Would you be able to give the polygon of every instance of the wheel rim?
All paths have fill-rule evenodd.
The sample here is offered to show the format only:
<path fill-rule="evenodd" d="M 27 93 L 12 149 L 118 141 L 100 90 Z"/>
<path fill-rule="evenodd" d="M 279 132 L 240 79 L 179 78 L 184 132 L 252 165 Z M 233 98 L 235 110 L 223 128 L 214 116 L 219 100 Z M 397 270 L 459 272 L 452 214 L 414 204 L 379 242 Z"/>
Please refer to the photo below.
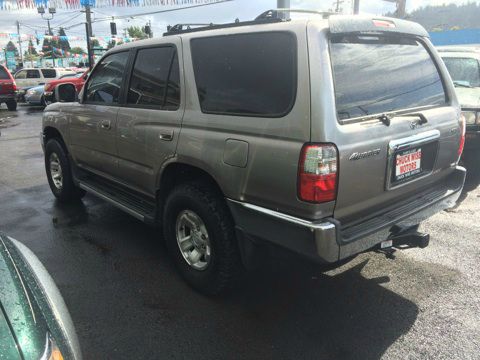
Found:
<path fill-rule="evenodd" d="M 211 262 L 211 246 L 209 236 L 205 225 L 201 218 L 194 212 L 190 210 L 184 210 L 179 213 L 176 222 L 176 237 L 178 246 L 181 253 L 188 265 L 197 270 L 205 270 Z"/>
<path fill-rule="evenodd" d="M 63 175 L 61 166 L 60 161 L 57 154 L 56 153 L 52 153 L 49 158 L 49 165 L 51 178 L 54 184 L 57 189 L 61 190 L 63 186 Z"/>

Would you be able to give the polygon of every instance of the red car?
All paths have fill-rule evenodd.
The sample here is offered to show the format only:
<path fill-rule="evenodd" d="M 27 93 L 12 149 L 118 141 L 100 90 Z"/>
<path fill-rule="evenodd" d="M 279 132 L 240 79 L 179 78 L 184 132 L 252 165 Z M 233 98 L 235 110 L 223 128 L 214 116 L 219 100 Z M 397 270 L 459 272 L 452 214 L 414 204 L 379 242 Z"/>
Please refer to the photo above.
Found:
<path fill-rule="evenodd" d="M 61 84 L 70 84 L 75 87 L 77 94 L 81 90 L 88 76 L 89 71 L 85 71 L 84 73 L 80 73 L 75 76 L 64 76 L 58 79 L 52 80 L 46 83 L 44 87 L 44 97 L 47 102 L 55 102 L 54 93 L 55 87 Z"/>
<path fill-rule="evenodd" d="M 16 84 L 13 77 L 8 69 L 2 65 L 0 65 L 0 103 L 5 102 L 7 106 L 8 110 L 13 111 L 17 109 L 16 93 L 17 89 Z"/>

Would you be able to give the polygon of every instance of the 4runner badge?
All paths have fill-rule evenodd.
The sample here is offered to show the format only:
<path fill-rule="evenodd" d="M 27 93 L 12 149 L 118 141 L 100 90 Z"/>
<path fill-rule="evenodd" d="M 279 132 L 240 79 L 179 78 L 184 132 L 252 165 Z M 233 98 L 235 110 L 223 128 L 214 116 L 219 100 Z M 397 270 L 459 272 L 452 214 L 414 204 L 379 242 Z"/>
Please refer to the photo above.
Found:
<path fill-rule="evenodd" d="M 357 152 L 353 153 L 349 158 L 349 160 L 358 160 L 378 155 L 380 153 L 381 149 L 377 148 L 379 149 L 369 150 L 371 151 L 361 152 L 362 153 Z"/>

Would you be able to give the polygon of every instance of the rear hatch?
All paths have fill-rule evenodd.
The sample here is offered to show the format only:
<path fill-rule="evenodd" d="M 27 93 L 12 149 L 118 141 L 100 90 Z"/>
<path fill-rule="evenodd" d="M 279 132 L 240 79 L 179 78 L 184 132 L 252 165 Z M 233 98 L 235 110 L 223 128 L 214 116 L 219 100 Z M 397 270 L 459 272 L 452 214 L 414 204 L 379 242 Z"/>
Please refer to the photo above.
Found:
<path fill-rule="evenodd" d="M 420 28 L 413 26 L 408 22 L 393 20 L 360 18 L 359 22 L 334 20 L 326 36 L 332 72 L 333 94 L 336 111 L 323 127 L 312 123 L 312 142 L 335 142 L 339 154 L 337 195 L 334 216 L 343 223 L 352 223 L 369 217 L 398 202 L 414 198 L 422 191 L 440 182 L 452 171 L 457 160 L 460 137 L 459 112 L 446 71 Z M 314 117 L 316 112 L 312 110 L 312 122 L 323 120 Z"/>
<path fill-rule="evenodd" d="M 7 71 L 3 66 L 0 66 L 0 95 L 10 95 L 14 93 L 16 89 L 15 83 L 13 79 Z"/>

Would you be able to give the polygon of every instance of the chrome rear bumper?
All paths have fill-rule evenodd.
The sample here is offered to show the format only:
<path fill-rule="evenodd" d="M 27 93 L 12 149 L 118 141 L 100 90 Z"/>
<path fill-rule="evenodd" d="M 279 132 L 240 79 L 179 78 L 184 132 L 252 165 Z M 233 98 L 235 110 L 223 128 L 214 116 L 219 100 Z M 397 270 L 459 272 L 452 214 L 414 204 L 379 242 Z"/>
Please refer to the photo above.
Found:
<path fill-rule="evenodd" d="M 368 219 L 363 219 L 361 223 L 349 224 L 343 224 L 332 218 L 327 218 L 317 222 L 305 220 L 251 204 L 228 199 L 228 204 L 235 220 L 237 231 L 241 236 L 259 240 L 264 240 L 292 250 L 320 262 L 333 263 L 365 251 L 372 249 L 391 235 L 391 230 L 394 225 L 409 227 L 416 225 L 435 214 L 443 210 L 454 206 L 462 191 L 466 172 L 464 168 L 457 166 L 454 172 L 448 176 L 442 184 L 421 193 L 413 200 L 401 202 Z"/>

